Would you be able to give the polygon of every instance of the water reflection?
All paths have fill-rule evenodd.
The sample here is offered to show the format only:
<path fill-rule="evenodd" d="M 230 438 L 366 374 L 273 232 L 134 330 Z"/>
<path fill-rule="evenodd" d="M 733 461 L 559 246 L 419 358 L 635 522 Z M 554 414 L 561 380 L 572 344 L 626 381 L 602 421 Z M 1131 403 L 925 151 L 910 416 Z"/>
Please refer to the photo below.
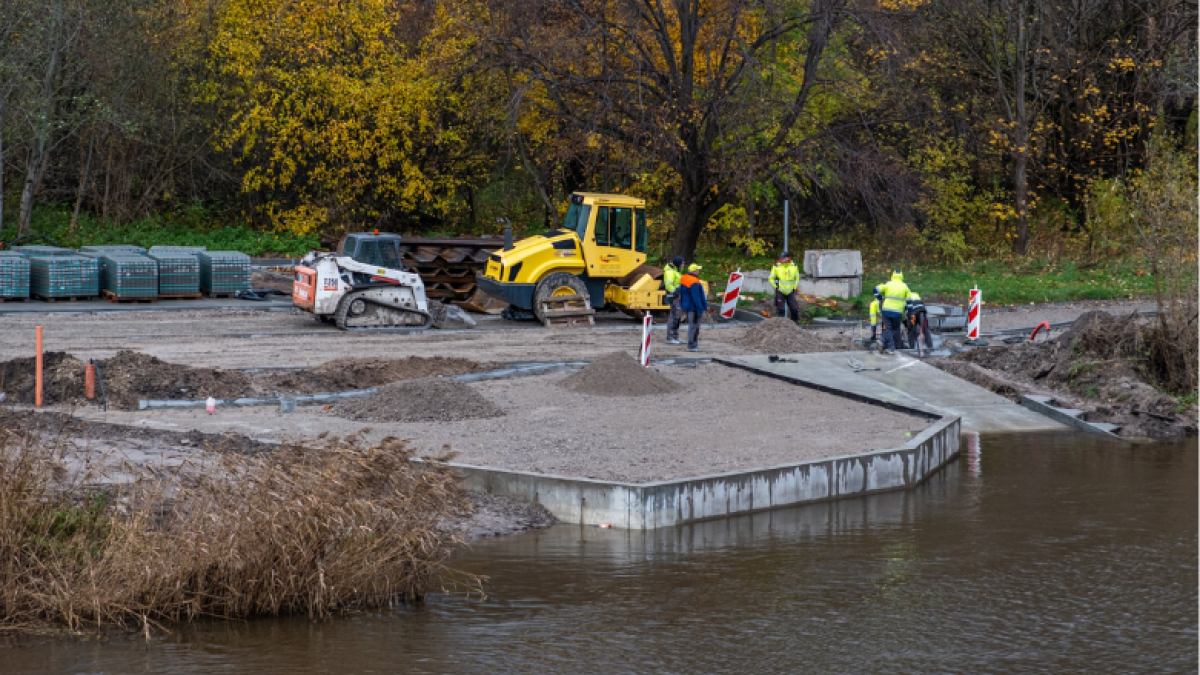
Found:
<path fill-rule="evenodd" d="M 54 641 L 8 650 L 10 672 L 183 673 L 233 672 L 538 673 L 772 673 L 955 672 L 960 673 L 1195 672 L 1197 585 L 1197 468 L 1195 443 L 1138 447 L 1070 433 L 1035 437 L 983 436 L 974 470 L 970 454 L 915 490 L 647 532 L 561 526 L 543 532 L 481 542 L 457 560 L 460 568 L 490 577 L 487 600 L 452 594 L 434 597 L 427 605 L 314 625 L 300 619 L 191 627 L 147 645 L 131 640 L 86 644 Z"/>

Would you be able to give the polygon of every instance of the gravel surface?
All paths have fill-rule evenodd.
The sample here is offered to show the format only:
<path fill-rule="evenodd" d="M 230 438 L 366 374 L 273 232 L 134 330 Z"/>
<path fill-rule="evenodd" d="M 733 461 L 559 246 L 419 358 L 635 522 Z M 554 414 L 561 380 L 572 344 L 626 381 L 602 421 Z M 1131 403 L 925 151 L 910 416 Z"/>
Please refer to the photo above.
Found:
<path fill-rule="evenodd" d="M 583 395 L 555 386 L 565 374 L 471 383 L 470 387 L 506 413 L 503 417 L 435 423 L 366 423 L 343 419 L 318 407 L 300 407 L 294 415 L 281 415 L 276 408 L 227 408 L 209 416 L 200 411 L 166 410 L 134 413 L 88 410 L 78 413 L 98 419 L 181 430 L 198 429 L 211 433 L 230 430 L 263 440 L 305 439 L 326 432 L 340 436 L 362 431 L 371 440 L 389 436 L 412 439 L 419 454 L 438 457 L 448 443 L 458 462 L 534 472 L 630 482 L 647 482 L 758 468 L 900 446 L 908 435 L 928 427 L 928 421 L 716 364 L 703 364 L 693 367 L 662 367 L 659 372 L 682 386 L 679 392 L 653 397 L 611 397 Z"/>

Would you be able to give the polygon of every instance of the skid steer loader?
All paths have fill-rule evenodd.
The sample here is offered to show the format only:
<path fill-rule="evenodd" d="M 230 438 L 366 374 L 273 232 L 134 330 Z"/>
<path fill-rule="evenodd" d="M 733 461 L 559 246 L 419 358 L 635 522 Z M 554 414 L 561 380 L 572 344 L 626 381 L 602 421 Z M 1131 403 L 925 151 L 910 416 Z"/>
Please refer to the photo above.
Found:
<path fill-rule="evenodd" d="M 391 328 L 426 329 L 432 327 L 473 327 L 476 323 L 460 309 L 427 299 L 422 277 L 405 269 L 400 262 L 400 235 L 376 232 L 372 233 L 351 233 L 342 238 L 338 252 L 309 252 L 296 267 L 293 294 L 293 305 L 311 313 L 320 321 L 334 324 L 344 330 Z"/>
<path fill-rule="evenodd" d="M 509 303 L 504 316 L 511 319 L 535 318 L 547 326 L 592 325 L 595 310 L 610 306 L 639 319 L 644 313 L 669 310 L 661 283 L 662 269 L 645 265 L 648 239 L 648 229 L 644 200 L 621 195 L 576 192 L 571 197 L 564 223 L 559 229 L 524 239 L 490 255 L 484 273 L 477 277 L 478 288 Z"/>

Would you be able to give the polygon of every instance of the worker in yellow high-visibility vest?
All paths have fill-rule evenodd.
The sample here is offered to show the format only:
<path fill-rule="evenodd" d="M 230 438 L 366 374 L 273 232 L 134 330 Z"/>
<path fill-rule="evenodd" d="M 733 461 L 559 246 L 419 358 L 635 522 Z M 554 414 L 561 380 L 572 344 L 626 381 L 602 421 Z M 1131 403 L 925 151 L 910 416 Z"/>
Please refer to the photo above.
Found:
<path fill-rule="evenodd" d="M 874 342 L 879 338 L 878 332 L 880 317 L 880 303 L 878 299 L 874 299 L 869 306 L 869 321 L 871 329 L 871 341 Z"/>
<path fill-rule="evenodd" d="M 795 263 L 791 259 L 789 252 L 785 251 L 781 255 L 777 264 L 771 269 L 768 281 L 775 291 L 775 305 L 779 317 L 785 316 L 785 306 L 790 312 L 790 318 L 798 324 L 800 317 L 797 292 L 800 273 Z"/>
<path fill-rule="evenodd" d="M 903 274 L 897 269 L 893 274 L 890 281 L 875 287 L 874 292 L 875 298 L 880 301 L 880 305 L 883 317 L 883 350 L 889 354 L 895 354 L 896 345 L 903 343 L 902 325 L 904 312 L 911 293 L 909 287 L 903 282 Z"/>
<path fill-rule="evenodd" d="M 681 269 L 684 265 L 685 260 L 683 256 L 675 256 L 672 261 L 664 268 L 663 287 L 666 292 L 665 297 L 669 305 L 666 343 L 676 345 L 683 344 L 679 337 L 679 329 L 683 316 L 679 291 L 683 274 Z"/>

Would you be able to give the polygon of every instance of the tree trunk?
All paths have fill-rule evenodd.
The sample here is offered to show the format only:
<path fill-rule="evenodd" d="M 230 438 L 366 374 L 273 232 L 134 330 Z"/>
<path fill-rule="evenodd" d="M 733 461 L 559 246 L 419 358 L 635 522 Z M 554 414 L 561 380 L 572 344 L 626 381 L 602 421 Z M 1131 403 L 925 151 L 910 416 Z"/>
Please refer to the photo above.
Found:
<path fill-rule="evenodd" d="M 20 208 L 18 230 L 18 236 L 29 234 L 35 193 L 43 174 L 47 158 L 45 142 L 42 138 L 38 138 L 34 142 L 29 154 L 26 169 L 26 175 L 22 193 Z"/>
<path fill-rule="evenodd" d="M 672 256 L 682 256 L 688 261 L 692 262 L 702 225 L 699 221 L 700 199 L 697 195 L 686 193 L 681 196 L 672 245 Z"/>
<path fill-rule="evenodd" d="M 3 227 L 4 211 L 5 204 L 4 199 L 5 192 L 4 179 L 4 152 L 3 139 L 4 117 L 6 97 L 0 95 L 0 227 Z"/>
<path fill-rule="evenodd" d="M 1028 154 L 1025 148 L 1021 148 L 1013 155 L 1013 181 L 1016 200 L 1017 228 L 1016 237 L 1013 242 L 1013 252 L 1019 255 L 1026 255 L 1028 243 L 1028 209 L 1027 205 L 1028 193 Z"/>
<path fill-rule="evenodd" d="M 72 237 L 74 236 L 88 179 L 90 175 L 95 143 L 95 137 L 93 133 L 90 138 L 86 160 L 80 176 L 76 199 L 69 227 L 69 232 Z"/>

